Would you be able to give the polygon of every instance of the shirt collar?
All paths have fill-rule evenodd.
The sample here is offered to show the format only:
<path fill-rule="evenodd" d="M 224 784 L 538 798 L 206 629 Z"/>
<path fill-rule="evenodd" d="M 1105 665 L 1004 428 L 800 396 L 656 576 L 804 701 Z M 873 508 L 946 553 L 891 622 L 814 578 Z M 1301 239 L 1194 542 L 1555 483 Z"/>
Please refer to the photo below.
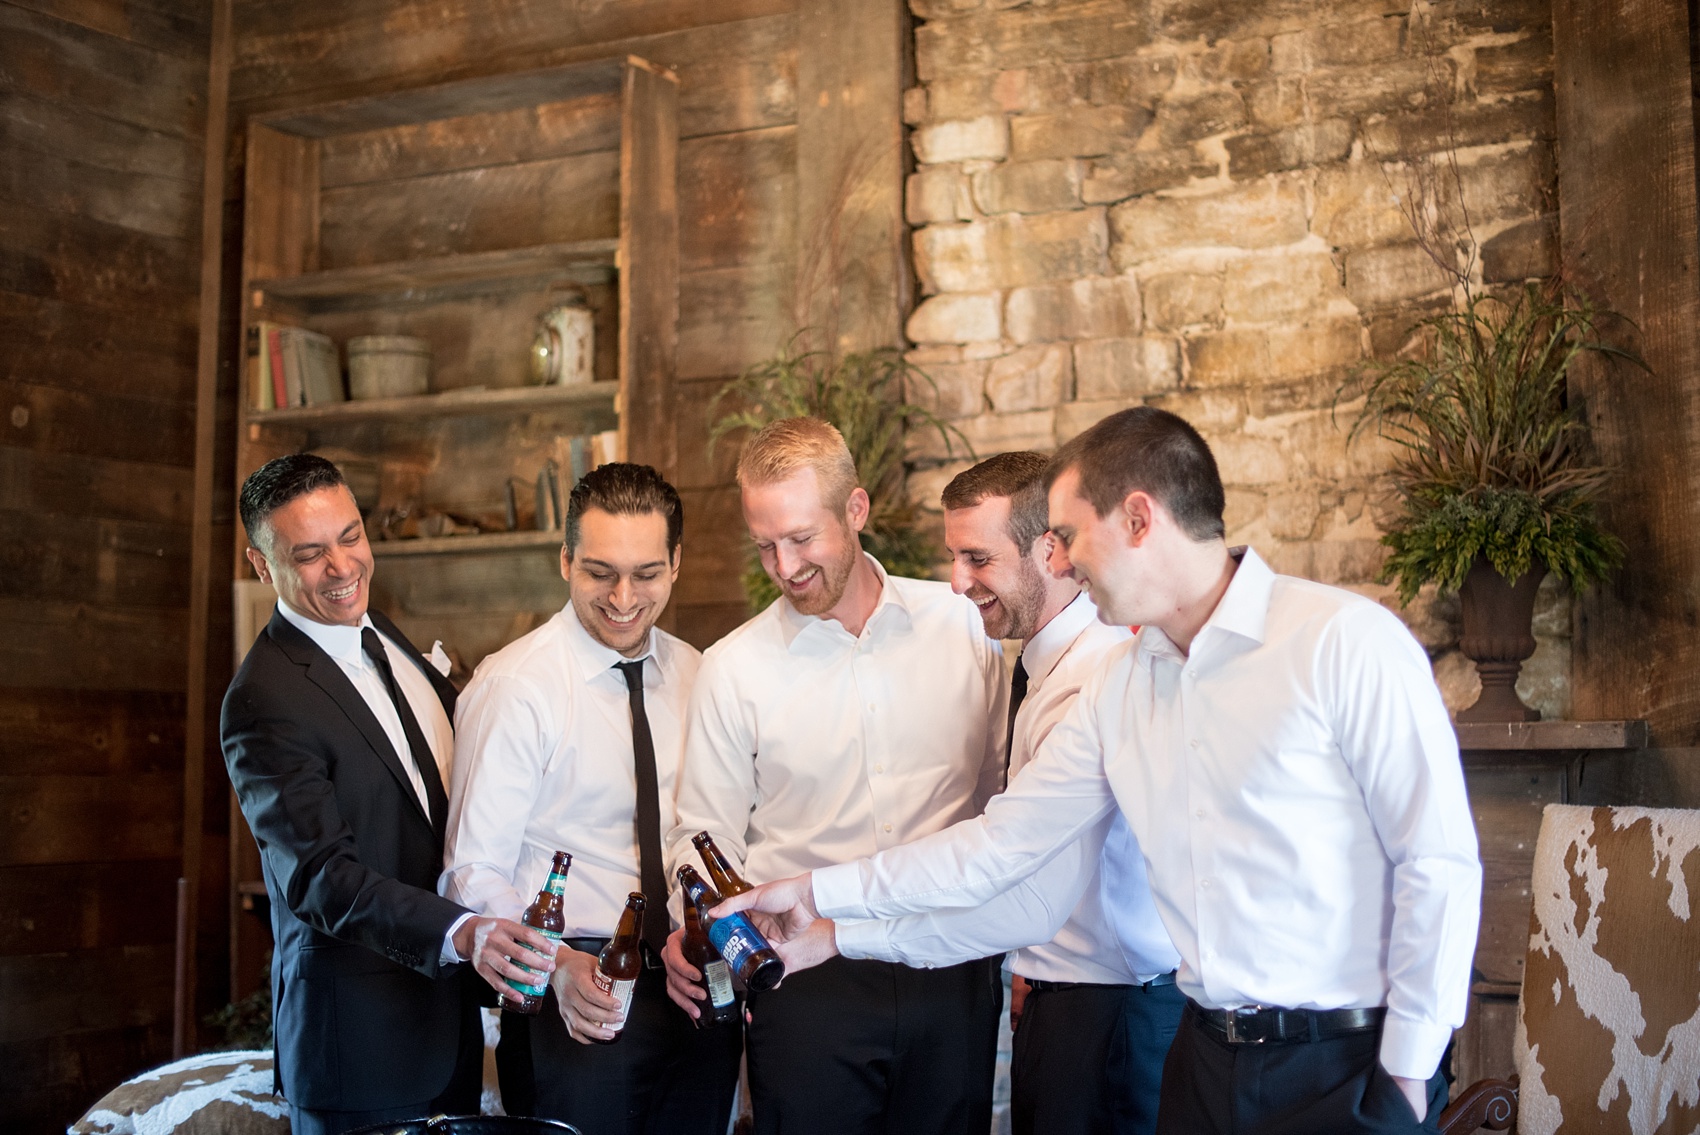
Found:
<path fill-rule="evenodd" d="M 882 565 L 870 554 L 863 552 L 863 556 L 873 568 L 881 582 L 881 591 L 874 610 L 867 621 L 864 633 L 894 622 L 901 626 L 912 626 L 912 614 L 902 595 Z M 848 632 L 838 620 L 798 613 L 787 599 L 782 596 L 779 601 L 781 634 L 789 650 L 802 635 L 832 634 L 834 629 L 847 636 Z"/>
<path fill-rule="evenodd" d="M 369 616 L 364 614 L 358 626 L 325 624 L 300 613 L 279 597 L 277 607 L 279 614 L 288 622 L 310 638 L 316 645 L 335 661 L 363 666 L 368 664 L 362 645 L 362 630 L 374 626 Z"/>
<path fill-rule="evenodd" d="M 575 609 L 569 600 L 561 612 L 566 628 L 566 640 L 569 649 L 586 677 L 592 679 L 613 671 L 614 667 L 625 662 L 638 661 L 654 658 L 657 646 L 657 632 L 651 627 L 644 652 L 635 658 L 629 658 L 595 639 L 583 626 Z M 659 665 L 658 659 L 654 666 L 644 666 L 645 686 L 651 685 L 651 674 Z"/>
<path fill-rule="evenodd" d="M 1020 657 L 1031 687 L 1042 683 L 1060 661 L 1074 641 L 1089 625 L 1097 620 L 1097 610 L 1087 593 L 1081 592 L 1048 622 L 1024 645 Z"/>
<path fill-rule="evenodd" d="M 1232 634 L 1259 644 L 1263 643 L 1270 602 L 1276 576 L 1264 560 L 1250 546 L 1235 546 L 1228 552 L 1240 563 L 1221 599 L 1194 640 L 1194 647 L 1213 630 Z M 1169 657 L 1180 661 L 1184 656 L 1164 632 L 1155 627 L 1146 627 L 1140 637 L 1141 654 Z"/>

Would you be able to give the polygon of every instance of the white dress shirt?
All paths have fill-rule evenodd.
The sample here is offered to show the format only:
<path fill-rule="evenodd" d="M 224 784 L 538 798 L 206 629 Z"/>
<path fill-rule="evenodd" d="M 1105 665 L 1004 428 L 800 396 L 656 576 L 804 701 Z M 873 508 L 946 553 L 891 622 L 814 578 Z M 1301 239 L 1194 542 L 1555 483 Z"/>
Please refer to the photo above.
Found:
<path fill-rule="evenodd" d="M 486 914 L 518 920 L 546 880 L 557 849 L 574 855 L 563 903 L 567 937 L 608 937 L 614 933 L 629 893 L 641 887 L 636 826 L 637 791 L 628 686 L 616 664 L 630 660 L 589 636 L 570 604 L 541 627 L 484 659 L 458 703 L 455 766 L 442 888 L 447 897 Z M 643 666 L 645 710 L 655 744 L 661 831 L 672 829 L 687 700 L 701 657 L 693 646 L 653 629 Z M 661 910 L 664 900 L 654 897 L 650 909 Z"/>
<path fill-rule="evenodd" d="M 827 917 L 879 917 L 983 901 L 1022 877 L 1118 805 L 1140 843 L 1160 913 L 1182 958 L 1178 978 L 1185 995 L 1210 1008 L 1264 1005 L 1319 1009 L 1388 1006 L 1379 1059 L 1392 1075 L 1427 1079 L 1464 1015 L 1479 913 L 1481 871 L 1455 737 L 1422 649 L 1395 616 L 1374 602 L 1339 589 L 1275 574 L 1248 550 L 1226 592 L 1186 655 L 1150 626 L 1083 691 L 1074 712 L 1054 730 L 1031 767 L 976 820 L 897 853 L 814 873 L 816 903 Z"/>
<path fill-rule="evenodd" d="M 437 765 L 442 785 L 450 783 L 455 747 L 454 731 L 441 701 L 416 656 L 390 640 L 365 614 L 358 626 L 324 624 L 297 612 L 280 598 L 276 607 L 282 617 L 310 638 L 338 665 L 373 713 L 394 748 L 427 817 L 431 810 L 422 774 L 414 762 L 401 719 L 381 673 L 363 650 L 362 631 L 372 627 L 383 645 L 398 686 L 406 698 Z M 453 947 L 453 935 L 471 915 L 462 915 L 451 925 L 445 936 L 439 962 L 445 965 L 464 960 Z M 433 645 L 432 660 L 446 676 L 449 662 L 437 644 Z"/>
<path fill-rule="evenodd" d="M 1050 981 L 1103 984 L 1140 983 L 1176 969 L 1179 959 L 1153 903 L 1138 846 L 1120 813 L 1108 814 L 1023 883 L 979 907 L 952 909 L 889 920 L 854 920 L 837 925 L 837 947 L 847 957 L 873 957 L 920 966 L 947 965 L 1021 946 L 1008 965 L 1019 976 Z M 1016 716 L 1010 769 L 1012 781 L 1029 763 L 1043 741 L 1073 706 L 1084 684 L 1132 639 L 1126 627 L 1104 626 L 1090 597 L 1082 592 L 1026 643 L 1020 658 L 1028 674 L 1028 689 Z M 1057 906 L 1078 895 L 1078 902 L 1059 929 L 1049 924 Z"/>
<path fill-rule="evenodd" d="M 764 881 L 892 848 L 976 814 L 1001 784 L 1006 682 L 1000 645 L 986 636 L 976 607 L 942 583 L 889 576 L 869 557 L 882 582 L 878 604 L 858 637 L 834 620 L 798 614 L 783 597 L 707 650 L 692 698 L 683 776 L 678 795 L 679 824 L 668 837 L 670 868 L 696 858 L 689 837 L 704 829 L 752 882 Z"/>

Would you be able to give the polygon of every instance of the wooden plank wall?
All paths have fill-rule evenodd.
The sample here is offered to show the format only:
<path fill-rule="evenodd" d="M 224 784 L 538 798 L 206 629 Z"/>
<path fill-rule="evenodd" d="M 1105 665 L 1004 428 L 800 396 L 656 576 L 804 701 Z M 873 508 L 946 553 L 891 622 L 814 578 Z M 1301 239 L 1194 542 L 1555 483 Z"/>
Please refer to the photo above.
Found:
<path fill-rule="evenodd" d="M 777 347 L 787 335 L 797 207 L 797 0 L 496 0 L 238 0 L 231 90 L 232 160 L 239 163 L 247 115 L 420 85 L 631 53 L 673 70 L 679 75 L 679 202 L 681 289 L 678 365 L 680 414 L 676 479 L 685 500 L 687 520 L 684 568 L 674 597 L 676 629 L 687 638 L 705 645 L 742 620 L 745 610 L 736 577 L 744 546 L 726 451 L 709 461 L 705 446 L 708 400 L 719 383 Z M 525 154 L 514 154 L 512 176 L 527 177 Z M 240 170 L 228 184 L 240 194 Z"/>
<path fill-rule="evenodd" d="M 0 1129 L 15 1132 L 59 1131 L 119 1079 L 170 1055 L 175 894 L 180 855 L 202 156 L 208 29 L 205 4 L 191 0 L 0 0 L 0 1007 Z"/>
<path fill-rule="evenodd" d="M 1586 359 L 1571 371 L 1571 395 L 1583 399 L 1601 456 L 1621 470 L 1608 491 L 1606 521 L 1628 546 L 1627 565 L 1609 583 L 1589 590 L 1577 605 L 1572 678 L 1574 715 L 1580 718 L 1648 718 L 1656 745 L 1667 748 L 1700 744 L 1700 638 L 1700 547 L 1693 538 L 1700 516 L 1700 349 L 1693 330 L 1700 317 L 1700 224 L 1697 220 L 1695 102 L 1690 6 L 1635 0 L 1605 8 L 1578 0 L 1561 0 L 1553 5 L 1561 234 L 1564 270 L 1600 302 L 1634 321 L 1633 341 L 1653 373 Z"/>

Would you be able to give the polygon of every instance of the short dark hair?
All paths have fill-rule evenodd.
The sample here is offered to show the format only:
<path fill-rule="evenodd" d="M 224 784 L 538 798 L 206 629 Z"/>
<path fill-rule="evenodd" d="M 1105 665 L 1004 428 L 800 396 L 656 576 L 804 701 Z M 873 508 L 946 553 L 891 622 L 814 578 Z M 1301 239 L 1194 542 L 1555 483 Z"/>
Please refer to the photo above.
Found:
<path fill-rule="evenodd" d="M 669 558 L 675 553 L 682 539 L 683 521 L 682 503 L 677 490 L 651 466 L 625 462 L 611 462 L 593 469 L 577 482 L 570 492 L 564 526 L 564 543 L 569 556 L 575 551 L 579 540 L 581 517 L 592 507 L 616 515 L 638 515 L 653 512 L 661 513 L 667 524 L 667 547 Z"/>
<path fill-rule="evenodd" d="M 1030 451 L 1013 451 L 995 455 L 960 473 L 947 484 L 940 498 L 946 511 L 973 507 L 992 497 L 1008 497 L 1011 503 L 1007 532 L 1012 541 L 1024 555 L 1048 528 L 1046 490 L 1043 477 L 1050 460 L 1042 454 Z"/>
<path fill-rule="evenodd" d="M 239 495 L 239 514 L 250 544 L 264 553 L 260 535 L 273 513 L 296 498 L 323 488 L 347 485 L 344 476 L 335 464 L 323 457 L 309 453 L 298 453 L 275 458 L 258 468 L 245 479 Z"/>
<path fill-rule="evenodd" d="M 1060 447 L 1044 475 L 1047 491 L 1066 470 L 1077 469 L 1081 494 L 1102 518 L 1121 505 L 1129 493 L 1142 490 L 1162 504 L 1188 536 L 1198 542 L 1224 537 L 1224 492 L 1217 464 L 1206 442 L 1188 422 L 1173 413 L 1142 405 L 1110 415 Z"/>

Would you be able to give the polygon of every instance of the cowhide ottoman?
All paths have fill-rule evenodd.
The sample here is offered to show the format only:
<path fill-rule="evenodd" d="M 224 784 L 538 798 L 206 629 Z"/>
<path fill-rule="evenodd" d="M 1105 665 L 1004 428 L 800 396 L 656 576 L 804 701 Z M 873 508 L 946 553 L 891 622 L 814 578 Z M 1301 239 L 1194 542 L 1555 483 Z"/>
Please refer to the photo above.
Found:
<path fill-rule="evenodd" d="M 145 1072 L 113 1089 L 67 1130 L 72 1135 L 290 1135 L 289 1105 L 273 1092 L 273 1059 L 271 1051 L 242 1050 L 200 1054 Z"/>
<path fill-rule="evenodd" d="M 1532 875 L 1533 908 L 1515 1051 L 1520 1083 L 1518 1130 L 1523 1135 L 1583 1132 L 1688 1135 L 1700 1127 L 1700 811 L 1550 805 L 1544 810 Z"/>

